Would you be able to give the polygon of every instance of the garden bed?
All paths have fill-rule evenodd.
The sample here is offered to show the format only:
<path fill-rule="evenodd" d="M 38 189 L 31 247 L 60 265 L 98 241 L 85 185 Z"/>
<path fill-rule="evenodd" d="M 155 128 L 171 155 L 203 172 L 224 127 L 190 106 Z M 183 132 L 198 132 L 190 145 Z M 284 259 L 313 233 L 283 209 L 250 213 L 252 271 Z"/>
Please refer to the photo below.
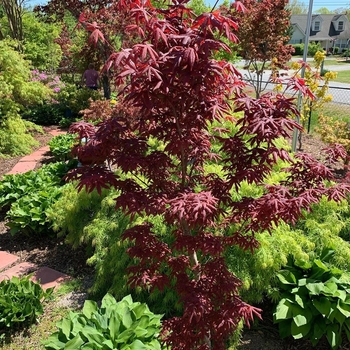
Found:
<path fill-rule="evenodd" d="M 93 273 L 93 268 L 86 266 L 87 255 L 84 247 L 74 250 L 69 246 L 64 243 L 64 238 L 50 237 L 47 235 L 35 235 L 27 236 L 19 235 L 11 236 L 7 227 L 4 212 L 0 212 L 0 249 L 19 256 L 21 260 L 33 263 L 39 266 L 47 266 L 56 270 L 67 274 L 84 281 L 83 288 L 87 288 L 90 284 Z M 239 350 L 257 350 L 261 349 L 278 350 L 282 349 L 291 350 L 296 349 L 305 350 L 314 349 L 308 341 L 286 341 L 279 338 L 278 331 L 269 318 L 271 316 L 266 315 L 263 322 L 249 330 L 244 331 L 243 336 Z M 312 154 L 316 158 L 322 160 L 321 149 L 326 146 L 318 137 L 310 135 L 303 135 L 302 151 Z M 17 157 L 10 159 L 0 159 L 0 176 L 11 170 L 21 157 Z M 49 133 L 51 127 L 44 127 L 45 134 L 36 134 L 35 137 L 40 143 L 40 147 L 46 145 L 52 137 Z M 330 349 L 328 344 L 325 340 L 317 345 L 317 350 Z M 45 157 L 42 162 L 38 162 L 37 167 L 48 161 Z M 349 349 L 346 344 L 339 349 Z M 258 305 L 264 309 L 269 305 Z M 49 306 L 47 310 L 52 311 L 52 307 Z M 18 336 L 23 340 L 23 334 Z M 21 349 L 19 346 L 13 349 Z"/>

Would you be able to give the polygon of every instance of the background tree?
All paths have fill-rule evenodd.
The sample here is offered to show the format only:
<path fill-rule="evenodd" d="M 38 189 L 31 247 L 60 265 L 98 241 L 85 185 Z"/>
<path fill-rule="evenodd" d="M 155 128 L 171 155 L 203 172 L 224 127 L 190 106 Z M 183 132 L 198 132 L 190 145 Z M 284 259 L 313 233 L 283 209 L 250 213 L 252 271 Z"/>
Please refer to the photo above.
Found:
<path fill-rule="evenodd" d="M 31 147 L 37 144 L 29 132 L 31 124 L 22 120 L 19 113 L 23 111 L 32 104 L 36 104 L 43 103 L 46 98 L 50 98 L 51 90 L 39 81 L 31 81 L 30 61 L 24 59 L 23 55 L 17 51 L 17 42 L 4 39 L 0 41 L 0 65 L 1 69 L 0 78 L 0 156 L 13 156 L 25 154 L 31 151 Z"/>
<path fill-rule="evenodd" d="M 307 14 L 308 10 L 308 8 L 306 4 L 298 0 L 292 0 L 288 2 L 287 8 L 291 13 L 292 15 Z"/>
<path fill-rule="evenodd" d="M 263 83 L 263 74 L 266 69 L 272 69 L 274 74 L 279 68 L 285 68 L 285 63 L 289 61 L 294 50 L 292 46 L 287 44 L 289 40 L 288 34 L 290 26 L 290 19 L 291 11 L 286 8 L 288 4 L 288 0 L 264 0 L 260 1 L 254 0 L 242 0 L 241 3 L 246 8 L 244 12 L 236 11 L 234 7 L 230 8 L 231 16 L 238 22 L 239 28 L 237 35 L 239 39 L 240 54 L 246 62 L 245 67 L 248 71 L 246 78 L 254 87 L 257 98 L 266 87 L 267 83 Z"/>
<path fill-rule="evenodd" d="M 61 60 L 62 55 L 62 51 L 59 45 L 54 41 L 60 36 L 61 28 L 59 25 L 55 24 L 46 23 L 38 19 L 32 11 L 27 11 L 23 17 L 23 33 L 24 37 L 23 42 L 23 52 L 26 58 L 31 61 L 33 67 L 40 70 L 50 72 L 55 72 L 57 69 Z"/>
<path fill-rule="evenodd" d="M 76 147 L 75 152 L 83 165 L 72 172 L 69 178 L 78 179 L 80 189 L 86 186 L 88 191 L 114 186 L 118 191 L 115 205 L 129 215 L 145 218 L 143 223 L 137 222 L 125 232 L 124 238 L 134 242 L 128 253 L 138 262 L 130 271 L 130 283 L 133 287 L 141 285 L 149 290 L 169 288 L 175 289 L 183 309 L 182 315 L 163 321 L 163 337 L 173 350 L 194 349 L 225 349 L 227 339 L 242 318 L 248 323 L 259 310 L 244 303 L 239 296 L 240 281 L 228 271 L 223 254 L 227 247 L 233 245 L 252 250 L 258 246 L 255 233 L 270 230 L 281 221 L 295 223 L 303 209 L 307 210 L 323 196 L 339 200 L 348 189 L 346 185 L 326 186 L 324 180 L 331 178 L 331 172 L 303 153 L 293 160 L 286 150 L 277 146 L 277 140 L 288 135 L 288 130 L 299 126 L 291 117 L 298 112 L 292 99 L 279 94 L 265 94 L 258 99 L 252 98 L 243 93 L 244 84 L 238 71 L 229 62 L 214 60 L 213 55 L 219 49 L 230 49 L 213 33 L 221 33 L 234 43 L 237 24 L 217 11 L 196 16 L 186 5 L 188 1 L 173 0 L 171 5 L 163 9 L 153 7 L 149 1 L 119 1 L 128 17 L 126 30 L 139 34 L 139 42 L 110 56 L 104 68 L 114 70 L 116 85 L 123 87 L 121 94 L 123 101 L 114 111 L 114 116 L 101 123 L 97 131 L 85 123 L 72 124 L 71 132 L 79 131 L 81 137 L 89 136 L 89 141 L 84 145 Z M 266 185 L 266 179 L 280 159 L 290 164 L 285 179 L 278 184 Z M 170 243 L 165 243 L 148 221 L 148 217 L 160 215 L 171 231 Z M 243 183 L 256 184 L 261 190 L 260 194 L 243 195 L 241 188 Z M 303 94 L 311 93 L 296 77 L 288 84 L 294 89 L 301 89 Z M 95 24 L 93 34 L 94 41 L 106 39 Z M 100 165 L 107 159 L 116 167 L 116 173 Z M 211 171 L 209 166 L 214 164 L 218 167 Z M 84 22 L 91 23 L 86 16 Z M 157 139 L 158 147 L 152 141 Z"/>
<path fill-rule="evenodd" d="M 46 6 L 37 6 L 34 11 L 41 17 L 50 22 L 55 21 L 62 24 L 62 32 L 60 38 L 56 42 L 60 44 L 64 54 L 64 60 L 61 66 L 67 72 L 68 68 L 75 72 L 82 73 L 87 67 L 89 63 L 94 63 L 96 67 L 101 67 L 113 51 L 119 49 L 122 42 L 127 40 L 128 35 L 120 29 L 125 27 L 125 15 L 119 12 L 117 5 L 118 1 L 95 0 L 86 2 L 75 0 L 66 1 L 58 0 L 51 0 Z M 89 36 L 97 27 L 105 33 L 106 42 L 99 42 L 95 45 L 93 40 L 89 40 Z M 105 97 L 110 98 L 110 76 L 104 72 L 101 77 Z M 69 30 L 66 22 L 67 13 L 80 25 L 71 31 Z M 91 21 L 89 25 L 83 19 L 88 17 Z"/>
<path fill-rule="evenodd" d="M 23 40 L 23 26 L 22 21 L 24 13 L 24 7 L 26 0 L 0 0 L 0 4 L 6 16 L 8 23 L 11 38 L 17 40 L 20 49 L 20 44 Z"/>
<path fill-rule="evenodd" d="M 330 10 L 326 7 L 322 7 L 314 11 L 314 13 L 321 14 L 335 14 L 335 12 L 331 10 Z"/>

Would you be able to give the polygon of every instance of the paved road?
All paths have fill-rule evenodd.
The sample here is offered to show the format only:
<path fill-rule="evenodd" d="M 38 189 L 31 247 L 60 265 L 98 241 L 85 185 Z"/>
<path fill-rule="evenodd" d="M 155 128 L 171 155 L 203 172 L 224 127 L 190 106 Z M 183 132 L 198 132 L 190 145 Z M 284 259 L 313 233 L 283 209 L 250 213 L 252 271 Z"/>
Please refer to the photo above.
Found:
<path fill-rule="evenodd" d="M 333 102 L 337 103 L 346 104 L 350 105 L 350 80 L 349 83 L 329 82 L 329 92 L 333 97 Z M 339 71 L 350 70 L 350 61 L 348 65 L 327 65 L 327 58 L 324 64 L 324 69 L 331 71 Z M 266 70 L 263 75 L 263 81 L 267 82 L 271 74 L 271 70 Z M 237 69 L 240 71 L 244 78 L 247 78 L 249 75 L 247 70 L 241 69 Z M 237 67 L 241 67 L 244 66 L 244 60 L 236 64 Z M 266 90 L 273 90 L 273 84 L 268 84 Z M 292 71 L 279 71 L 286 74 L 292 75 Z M 308 61 L 312 61 L 312 58 L 306 60 Z M 254 80 L 254 75 L 252 77 Z"/>

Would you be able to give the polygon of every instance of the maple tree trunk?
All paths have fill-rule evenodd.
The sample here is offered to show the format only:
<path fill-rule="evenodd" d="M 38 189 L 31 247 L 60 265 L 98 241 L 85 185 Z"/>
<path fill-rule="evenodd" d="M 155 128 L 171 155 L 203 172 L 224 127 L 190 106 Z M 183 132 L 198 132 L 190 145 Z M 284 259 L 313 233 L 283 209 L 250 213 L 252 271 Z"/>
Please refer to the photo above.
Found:
<path fill-rule="evenodd" d="M 102 83 L 103 90 L 104 92 L 104 96 L 106 99 L 110 99 L 111 95 L 111 91 L 110 82 L 109 78 L 107 74 L 103 74 L 101 79 Z"/>

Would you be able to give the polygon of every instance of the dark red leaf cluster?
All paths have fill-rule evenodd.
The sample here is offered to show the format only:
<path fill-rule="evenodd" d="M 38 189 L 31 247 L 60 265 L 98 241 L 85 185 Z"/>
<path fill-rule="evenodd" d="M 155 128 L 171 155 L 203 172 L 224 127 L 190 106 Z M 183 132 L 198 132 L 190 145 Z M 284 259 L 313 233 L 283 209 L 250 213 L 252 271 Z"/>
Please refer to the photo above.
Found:
<path fill-rule="evenodd" d="M 347 164 L 349 159 L 349 156 L 344 146 L 340 144 L 332 144 L 325 148 L 321 150 L 326 154 L 326 161 L 330 164 L 334 164 L 338 161 L 340 160 Z"/>

